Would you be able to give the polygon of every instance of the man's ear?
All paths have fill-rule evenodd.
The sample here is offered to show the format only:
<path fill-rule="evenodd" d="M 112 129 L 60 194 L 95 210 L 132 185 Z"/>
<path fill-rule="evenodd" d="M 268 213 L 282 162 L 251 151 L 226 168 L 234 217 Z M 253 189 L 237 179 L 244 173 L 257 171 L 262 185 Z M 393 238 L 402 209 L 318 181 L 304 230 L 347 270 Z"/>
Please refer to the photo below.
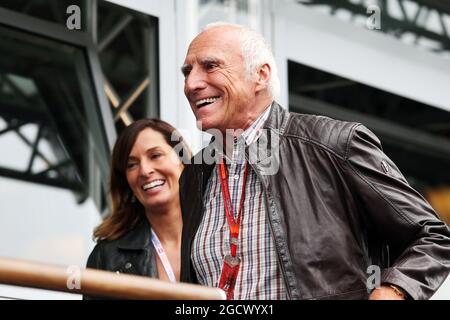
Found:
<path fill-rule="evenodd" d="M 257 78 L 255 91 L 258 92 L 260 91 L 268 88 L 268 83 L 270 79 L 271 75 L 271 70 L 270 66 L 267 63 L 263 65 L 257 70 Z"/>

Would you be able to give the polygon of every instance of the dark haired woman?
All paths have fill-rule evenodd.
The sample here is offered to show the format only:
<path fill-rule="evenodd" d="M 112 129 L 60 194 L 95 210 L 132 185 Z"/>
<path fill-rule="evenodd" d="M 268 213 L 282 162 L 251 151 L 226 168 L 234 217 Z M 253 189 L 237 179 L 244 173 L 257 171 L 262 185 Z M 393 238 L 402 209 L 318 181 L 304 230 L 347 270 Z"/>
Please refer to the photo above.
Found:
<path fill-rule="evenodd" d="M 114 146 L 111 165 L 110 192 L 112 199 L 112 214 L 107 218 L 94 230 L 94 237 L 98 242 L 88 259 L 87 267 L 112 271 L 153 277 L 168 281 L 175 282 L 179 280 L 182 219 L 179 198 L 179 178 L 186 162 L 190 157 L 189 149 L 174 127 L 163 121 L 155 119 L 143 119 L 135 122 L 124 129 Z"/>

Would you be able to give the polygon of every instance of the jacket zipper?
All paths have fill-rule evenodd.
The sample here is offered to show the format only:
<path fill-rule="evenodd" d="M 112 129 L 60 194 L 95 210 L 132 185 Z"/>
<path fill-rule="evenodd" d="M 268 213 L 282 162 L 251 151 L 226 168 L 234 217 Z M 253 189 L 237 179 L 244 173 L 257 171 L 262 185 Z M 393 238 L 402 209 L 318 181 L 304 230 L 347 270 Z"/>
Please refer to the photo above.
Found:
<path fill-rule="evenodd" d="M 200 184 L 199 188 L 200 194 L 200 216 L 201 214 L 200 220 L 196 227 L 195 228 L 194 232 L 191 234 L 190 241 L 190 250 L 188 251 L 192 251 L 192 247 L 193 241 L 200 225 L 201 224 L 201 220 L 203 216 L 203 167 L 201 168 L 200 177 Z M 190 257 L 189 255 L 189 259 L 190 261 Z"/>
<path fill-rule="evenodd" d="M 270 207 L 268 201 L 268 195 L 269 193 L 264 184 L 261 175 L 260 175 L 258 170 L 256 170 L 254 166 L 249 162 L 249 164 L 256 174 L 261 183 L 262 186 L 265 194 L 265 200 L 267 212 L 266 213 L 267 217 L 269 220 L 269 224 L 271 233 L 274 240 L 277 255 L 278 259 L 279 265 L 281 269 L 284 281 L 288 296 L 289 299 L 292 300 L 292 295 L 290 286 L 288 284 L 286 273 L 284 265 L 281 261 L 278 245 L 274 235 L 272 217 L 271 219 L 270 211 Z"/>

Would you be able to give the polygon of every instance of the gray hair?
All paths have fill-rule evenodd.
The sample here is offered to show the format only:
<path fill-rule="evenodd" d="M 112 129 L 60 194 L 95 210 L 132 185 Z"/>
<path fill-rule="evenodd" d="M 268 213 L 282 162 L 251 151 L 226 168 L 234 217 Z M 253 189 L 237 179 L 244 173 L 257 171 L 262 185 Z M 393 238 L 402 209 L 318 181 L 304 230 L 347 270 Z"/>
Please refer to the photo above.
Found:
<path fill-rule="evenodd" d="M 241 47 L 242 54 L 246 71 L 249 76 L 255 72 L 258 68 L 267 63 L 270 67 L 271 71 L 271 76 L 268 83 L 268 90 L 273 100 L 278 97 L 280 90 L 280 81 L 278 75 L 276 63 L 270 46 L 261 34 L 255 30 L 242 25 L 222 22 L 215 22 L 206 25 L 202 30 L 202 32 L 217 27 L 231 27 L 239 29 L 240 33 Z"/>

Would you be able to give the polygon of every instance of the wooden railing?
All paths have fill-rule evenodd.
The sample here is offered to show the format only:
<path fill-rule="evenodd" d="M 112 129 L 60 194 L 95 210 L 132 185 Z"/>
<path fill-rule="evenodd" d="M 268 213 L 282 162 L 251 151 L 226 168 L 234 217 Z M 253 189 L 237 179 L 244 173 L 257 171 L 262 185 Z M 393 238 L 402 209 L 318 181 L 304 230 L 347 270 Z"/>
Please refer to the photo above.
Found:
<path fill-rule="evenodd" d="M 91 269 L 76 268 L 72 267 L 68 268 L 13 259 L 0 258 L 0 284 L 12 285 L 50 290 L 101 297 L 125 299 L 198 300 L 222 300 L 226 299 L 225 293 L 220 289 L 191 284 L 179 283 L 171 283 L 147 277 L 121 274 L 110 272 Z"/>

